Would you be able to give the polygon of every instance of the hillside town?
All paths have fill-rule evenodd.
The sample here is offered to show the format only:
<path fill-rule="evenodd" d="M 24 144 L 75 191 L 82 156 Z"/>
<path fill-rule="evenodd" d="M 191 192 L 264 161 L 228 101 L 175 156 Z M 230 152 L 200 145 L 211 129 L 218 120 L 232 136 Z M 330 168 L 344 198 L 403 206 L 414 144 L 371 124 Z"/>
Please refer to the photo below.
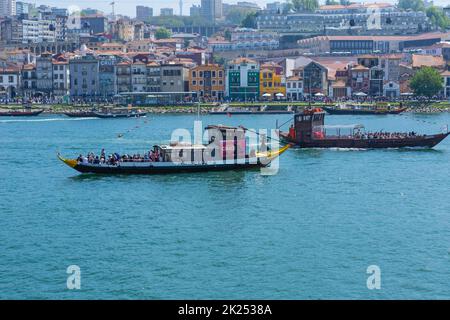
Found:
<path fill-rule="evenodd" d="M 199 101 L 206 102 L 303 101 L 312 97 L 334 101 L 361 97 L 374 99 L 397 100 L 421 95 L 416 88 L 410 88 L 411 81 L 420 70 L 431 68 L 439 74 L 442 85 L 437 92 L 431 94 L 435 99 L 450 100 L 450 7 L 437 7 L 428 1 L 422 2 L 424 8 L 405 8 L 405 0 L 396 5 L 387 3 L 360 3 L 327 1 L 324 5 L 306 6 L 304 1 L 280 2 L 269 3 L 263 8 L 252 2 L 223 3 L 219 0 L 201 0 L 201 4 L 192 6 L 188 15 L 183 15 L 182 0 L 178 12 L 172 8 L 162 8 L 158 17 L 148 6 L 137 6 L 135 18 L 115 13 L 113 1 L 110 13 L 89 8 L 74 10 L 9 0 L 0 0 L 0 100 L 2 104 L 27 101 L 49 103 L 105 102 L 126 101 L 135 105 L 176 105 Z"/>

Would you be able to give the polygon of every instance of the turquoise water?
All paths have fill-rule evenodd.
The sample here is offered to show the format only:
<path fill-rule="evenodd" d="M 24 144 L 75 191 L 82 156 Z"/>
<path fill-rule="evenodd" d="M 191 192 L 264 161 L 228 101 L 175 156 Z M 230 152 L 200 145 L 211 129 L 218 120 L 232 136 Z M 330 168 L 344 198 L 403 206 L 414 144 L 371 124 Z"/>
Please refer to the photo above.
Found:
<path fill-rule="evenodd" d="M 167 176 L 104 176 L 80 175 L 55 159 L 58 150 L 68 157 L 105 148 L 109 151 L 132 152 L 144 151 L 154 143 L 167 141 L 174 128 L 192 128 L 195 115 L 153 115 L 145 119 L 102 120 L 98 119 L 73 120 L 60 116 L 42 116 L 28 119 L 0 118 L 0 299 L 95 298 L 112 299 L 225 298 L 299 299 L 360 298 L 366 299 L 397 298 L 450 298 L 450 139 L 430 150 L 290 150 L 281 157 L 279 174 L 273 176 L 261 176 L 258 171 L 187 174 Z M 435 115 L 376 116 L 370 117 L 328 116 L 328 124 L 364 123 L 369 129 L 439 131 L 441 126 L 450 123 L 449 114 Z M 204 116 L 203 123 L 241 124 L 253 128 L 274 128 L 276 118 L 280 123 L 290 116 Z M 67 290 L 66 285 L 66 267 L 77 264 L 81 269 L 81 290 Z M 378 265 L 381 270 L 381 290 L 368 290 L 366 286 L 368 265 Z M 122 139 L 117 139 L 117 133 L 125 133 Z"/>

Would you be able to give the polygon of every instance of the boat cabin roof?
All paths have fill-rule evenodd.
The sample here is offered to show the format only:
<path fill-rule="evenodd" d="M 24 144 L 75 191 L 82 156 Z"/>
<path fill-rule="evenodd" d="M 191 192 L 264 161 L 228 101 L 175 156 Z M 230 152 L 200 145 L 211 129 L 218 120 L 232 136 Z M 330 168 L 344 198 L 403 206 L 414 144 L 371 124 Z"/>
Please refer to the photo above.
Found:
<path fill-rule="evenodd" d="M 321 128 L 326 129 L 363 129 L 364 127 L 364 125 L 358 124 L 350 124 L 348 125 L 324 125 L 320 126 Z"/>
<path fill-rule="evenodd" d="M 240 126 L 238 127 L 228 126 L 219 124 L 217 125 L 209 125 L 204 129 L 206 130 L 213 129 L 222 130 L 220 131 L 227 130 L 245 130 L 245 128 Z"/>

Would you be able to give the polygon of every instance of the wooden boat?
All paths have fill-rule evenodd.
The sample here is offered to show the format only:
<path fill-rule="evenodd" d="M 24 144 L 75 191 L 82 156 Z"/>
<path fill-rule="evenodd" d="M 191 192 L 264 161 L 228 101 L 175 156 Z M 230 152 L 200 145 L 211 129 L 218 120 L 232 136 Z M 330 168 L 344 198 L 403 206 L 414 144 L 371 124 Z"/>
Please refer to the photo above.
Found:
<path fill-rule="evenodd" d="M 131 111 L 125 110 L 127 111 L 115 111 L 97 112 L 93 112 L 95 116 L 95 117 L 102 118 L 133 118 L 142 117 L 146 115 L 147 114 L 146 112 L 138 111 Z"/>
<path fill-rule="evenodd" d="M 78 118 L 96 117 L 98 117 L 97 116 L 94 111 L 73 111 L 71 112 L 64 112 L 65 115 L 69 117 Z"/>
<path fill-rule="evenodd" d="M 247 150 L 238 147 L 246 143 L 245 135 L 242 135 L 243 128 L 219 126 L 209 126 L 206 130 L 214 130 L 216 136 L 210 135 L 210 145 L 175 144 L 167 145 L 157 145 L 153 146 L 153 155 L 159 155 L 155 158 L 150 157 L 135 159 L 131 159 L 125 156 L 119 156 L 107 161 L 90 161 L 84 157 L 73 159 L 66 159 L 58 154 L 58 158 L 68 166 L 82 173 L 111 174 L 160 174 L 194 172 L 237 170 L 259 168 L 270 166 L 271 162 L 287 150 L 290 146 L 290 144 L 276 150 L 267 150 L 263 152 L 257 152 L 253 149 L 251 152 L 242 154 L 242 150 Z M 235 135 L 235 139 L 230 140 L 229 130 L 234 130 Z M 222 136 L 216 138 L 218 129 Z M 220 148 L 210 147 L 212 143 Z"/>
<path fill-rule="evenodd" d="M 0 116 L 11 117 L 22 117 L 33 116 L 37 116 L 43 112 L 44 110 L 33 111 L 29 110 L 24 110 L 22 111 L 0 111 Z"/>
<path fill-rule="evenodd" d="M 253 114 L 251 115 L 264 114 L 291 114 L 295 113 L 289 105 L 284 109 L 274 109 L 267 105 L 263 106 L 258 105 L 245 107 L 233 107 L 226 104 L 218 108 L 213 110 L 209 111 L 209 114 L 214 115 L 248 115 Z"/>
<path fill-rule="evenodd" d="M 288 132 L 284 132 L 280 133 L 280 137 L 287 143 L 291 143 L 300 148 L 358 148 L 362 149 L 377 148 L 401 148 L 408 147 L 412 148 L 417 147 L 432 148 L 446 138 L 450 132 L 427 135 L 419 135 L 415 133 L 394 134 L 385 132 L 381 133 L 362 133 L 363 125 L 341 126 L 328 126 L 324 125 L 325 113 L 320 107 L 314 109 L 307 109 L 300 113 L 295 115 L 293 125 Z M 337 134 L 330 134 L 330 130 L 337 130 Z M 343 134 L 344 130 L 350 131 L 347 133 Z"/>
<path fill-rule="evenodd" d="M 397 108 L 389 107 L 372 107 L 368 106 L 348 105 L 339 105 L 335 107 L 322 107 L 326 112 L 332 115 L 378 115 L 395 114 L 399 114 L 405 111 L 408 108 L 401 107 Z"/>

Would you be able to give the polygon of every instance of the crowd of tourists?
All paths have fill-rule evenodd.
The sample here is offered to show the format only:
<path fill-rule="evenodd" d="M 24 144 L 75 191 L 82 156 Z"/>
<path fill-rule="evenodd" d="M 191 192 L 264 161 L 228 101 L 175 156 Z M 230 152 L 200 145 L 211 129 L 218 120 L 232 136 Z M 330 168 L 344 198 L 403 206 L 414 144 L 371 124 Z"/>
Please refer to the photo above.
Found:
<path fill-rule="evenodd" d="M 135 154 L 131 155 L 129 154 L 125 154 L 121 155 L 117 153 L 110 154 L 107 156 L 104 149 L 102 149 L 100 155 L 95 155 L 92 151 L 85 156 L 80 154 L 78 158 L 77 157 L 77 162 L 83 164 L 97 164 L 115 165 L 119 163 L 126 162 L 162 162 L 163 158 L 157 149 L 150 151 L 144 154 Z"/>
<path fill-rule="evenodd" d="M 413 131 L 409 132 L 387 132 L 379 131 L 377 132 L 372 132 L 364 133 L 358 132 L 354 134 L 355 138 L 364 139 L 402 139 L 418 137 L 417 133 Z"/>

